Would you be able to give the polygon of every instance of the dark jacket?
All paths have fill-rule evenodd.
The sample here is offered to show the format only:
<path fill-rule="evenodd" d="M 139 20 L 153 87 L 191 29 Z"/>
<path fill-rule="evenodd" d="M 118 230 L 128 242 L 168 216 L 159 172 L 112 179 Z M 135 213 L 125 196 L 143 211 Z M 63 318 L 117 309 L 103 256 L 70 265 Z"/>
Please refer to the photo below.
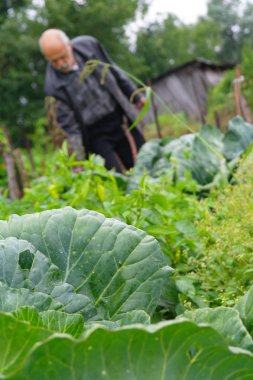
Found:
<path fill-rule="evenodd" d="M 77 99 L 75 89 L 71 80 L 71 76 L 56 70 L 48 63 L 46 74 L 45 83 L 45 92 L 47 96 L 52 96 L 58 100 L 58 122 L 67 134 L 78 137 L 83 140 L 87 148 L 89 144 L 89 135 L 87 127 L 82 117 L 81 107 Z M 136 88 L 123 72 L 112 62 L 103 48 L 95 38 L 88 36 L 80 36 L 75 38 L 71 42 L 74 53 L 84 64 L 88 60 L 94 59 L 114 65 L 110 67 L 105 77 L 104 86 L 120 106 L 129 120 L 132 121 L 136 118 L 136 110 L 133 104 L 130 103 L 130 98 Z M 102 77 L 102 65 L 98 65 L 95 70 L 94 74 L 100 82 Z M 134 99 L 136 102 L 139 98 L 138 94 Z"/>

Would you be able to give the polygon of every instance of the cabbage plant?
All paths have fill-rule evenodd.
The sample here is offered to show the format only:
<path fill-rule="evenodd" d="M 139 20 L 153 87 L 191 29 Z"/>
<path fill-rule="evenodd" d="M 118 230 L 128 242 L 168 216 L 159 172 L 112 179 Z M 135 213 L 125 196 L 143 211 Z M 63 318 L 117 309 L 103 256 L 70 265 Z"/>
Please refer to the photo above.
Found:
<path fill-rule="evenodd" d="M 242 117 L 238 116 L 229 121 L 227 132 L 223 133 L 216 128 L 210 125 L 204 125 L 198 133 L 184 135 L 178 138 L 168 142 L 165 140 L 153 140 L 146 143 L 141 149 L 138 155 L 134 172 L 130 178 L 129 183 L 129 189 L 136 188 L 143 172 L 146 171 L 152 177 L 157 178 L 162 175 L 167 174 L 177 182 L 185 182 L 190 175 L 196 182 L 199 190 L 207 190 L 213 187 L 222 185 L 228 181 L 234 168 L 238 162 L 239 157 L 248 149 L 253 140 L 253 125 L 245 122 Z"/>
<path fill-rule="evenodd" d="M 0 310 L 10 312 L 14 311 L 23 306 L 35 306 L 38 311 L 55 310 L 71 313 L 80 313 L 86 321 L 116 321 L 127 317 L 128 313 L 135 313 L 139 310 L 150 315 L 154 312 L 165 283 L 172 272 L 171 268 L 165 265 L 164 258 L 158 243 L 155 239 L 144 232 L 117 220 L 106 218 L 97 212 L 86 210 L 77 211 L 69 207 L 23 216 L 13 215 L 8 222 L 0 222 L 0 304 Z"/>
<path fill-rule="evenodd" d="M 228 379 L 250 379 L 253 371 L 253 358 L 248 350 L 234 352 L 224 338 L 211 327 L 199 326 L 195 323 L 187 320 L 163 322 L 156 325 L 149 324 L 152 314 L 173 270 L 165 264 L 164 257 L 156 240 L 140 230 L 92 211 L 84 210 L 78 211 L 67 208 L 22 216 L 13 215 L 8 221 L 0 221 L 0 378 L 16 380 L 59 380 L 110 379 L 114 380 L 193 379 L 223 379 L 225 373 Z"/>
<path fill-rule="evenodd" d="M 1 334 L 0 345 L 1 353 L 0 364 L 1 378 L 20 380 L 50 380 L 100 380 L 104 379 L 117 380 L 163 380 L 167 379 L 184 380 L 208 380 L 227 379 L 236 380 L 240 379 L 247 380 L 252 379 L 253 367 L 253 358 L 248 351 L 229 348 L 225 340 L 212 328 L 208 326 L 199 326 L 190 321 L 179 321 L 165 322 L 154 325 L 147 326 L 139 324 L 131 326 L 124 326 L 116 329 L 95 325 L 84 333 L 77 339 L 68 334 L 61 334 L 53 332 L 30 323 L 21 321 L 8 314 L 0 314 L 0 328 Z"/>

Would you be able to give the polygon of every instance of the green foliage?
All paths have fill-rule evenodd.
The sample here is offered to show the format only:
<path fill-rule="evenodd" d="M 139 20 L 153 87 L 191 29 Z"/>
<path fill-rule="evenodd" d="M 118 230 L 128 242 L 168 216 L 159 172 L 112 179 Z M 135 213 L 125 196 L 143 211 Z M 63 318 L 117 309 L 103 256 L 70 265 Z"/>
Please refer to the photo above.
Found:
<path fill-rule="evenodd" d="M 228 121 L 234 113 L 234 87 L 233 82 L 235 78 L 235 70 L 228 70 L 224 75 L 222 79 L 218 84 L 218 85 L 209 91 L 208 102 L 208 110 L 207 119 L 209 123 L 214 123 L 215 119 L 215 113 L 218 113 L 222 126 L 226 125 Z"/>
<path fill-rule="evenodd" d="M 241 60 L 242 51 L 243 47 L 248 46 L 252 47 L 252 41 L 251 36 L 253 29 L 252 17 L 253 13 L 253 5 L 248 2 L 244 2 L 236 0 L 209 0 L 208 5 L 208 17 L 218 25 L 220 30 L 220 41 L 217 47 L 217 55 L 220 61 L 223 62 L 239 63 Z"/>
<path fill-rule="evenodd" d="M 253 287 L 251 286 L 249 290 L 244 296 L 240 298 L 239 302 L 235 305 L 236 310 L 239 312 L 240 317 L 242 320 L 245 326 L 251 335 L 252 337 L 253 335 Z"/>
<path fill-rule="evenodd" d="M 0 314 L 1 343 L 2 351 L 8 346 L 8 353 L 0 363 L 1 375 L 8 379 L 28 379 L 43 380 L 49 377 L 53 380 L 61 378 L 71 380 L 88 378 L 101 380 L 106 377 L 113 380 L 121 379 L 126 380 L 134 379 L 147 380 L 171 378 L 181 380 L 212 380 L 221 379 L 226 376 L 234 380 L 239 378 L 248 379 L 252 378 L 253 359 L 248 351 L 232 351 L 222 337 L 211 327 L 199 326 L 189 321 L 181 321 L 159 324 L 155 326 L 129 326 L 113 331 L 107 328 L 97 327 L 88 331 L 78 339 L 73 338 L 69 335 L 55 334 L 29 323 L 25 323 L 5 314 Z"/>
<path fill-rule="evenodd" d="M 252 328 L 253 316 L 253 287 L 251 286 L 249 290 L 239 301 L 233 308 L 229 307 L 203 308 L 192 311 L 185 312 L 179 319 L 184 318 L 188 318 L 198 324 L 207 324 L 213 328 L 224 337 L 226 341 L 230 346 L 239 347 L 248 350 L 253 351 L 253 341 L 252 337 L 253 332 Z"/>
<path fill-rule="evenodd" d="M 10 201 L 4 197 L 0 198 L 0 218 L 5 219 L 11 214 L 15 213 L 19 215 L 67 206 L 71 206 L 79 209 L 86 208 L 98 211 L 109 217 L 113 217 L 146 231 L 158 239 L 165 254 L 170 257 L 172 262 L 184 261 L 184 255 L 194 254 L 197 246 L 197 234 L 194 224 L 194 220 L 199 214 L 195 197 L 184 193 L 185 187 L 191 184 L 186 181 L 175 186 L 173 182 L 167 175 L 155 180 L 143 174 L 139 181 L 139 188 L 126 194 L 127 178 L 116 173 L 107 171 L 98 157 L 93 157 L 88 161 L 79 164 L 84 164 L 85 168 L 84 172 L 76 174 L 72 173 L 72 167 L 76 165 L 74 157 L 68 157 L 66 144 L 63 149 L 53 155 L 48 156 L 45 169 L 44 176 L 32 182 L 31 187 L 26 189 L 24 197 L 18 201 Z M 57 163 L 52 166 L 52 162 Z"/>
<path fill-rule="evenodd" d="M 190 177 L 197 182 L 194 191 L 208 190 L 213 187 L 219 187 L 227 183 L 234 167 L 234 162 L 229 162 L 235 160 L 246 151 L 253 139 L 253 126 L 247 123 L 240 117 L 236 117 L 230 121 L 228 131 L 224 134 L 217 129 L 209 125 L 203 126 L 198 133 L 192 134 L 184 135 L 177 139 L 168 142 L 166 141 L 152 140 L 146 143 L 140 150 L 133 174 L 132 178 L 130 178 L 130 188 L 134 188 L 135 183 L 142 174 L 145 169 L 151 177 L 156 178 L 167 174 L 175 183 L 184 182 Z"/>
<path fill-rule="evenodd" d="M 188 38 L 190 42 L 190 49 L 193 57 L 201 57 L 205 59 L 209 60 L 213 62 L 217 62 L 219 61 L 218 57 L 217 52 L 218 47 L 221 42 L 220 31 L 220 26 L 215 19 L 201 17 L 196 23 L 190 26 L 189 34 Z"/>
<path fill-rule="evenodd" d="M 57 27 L 64 30 L 70 37 L 74 37 L 78 35 L 88 34 L 97 38 L 107 49 L 116 60 L 118 64 L 126 64 L 127 51 L 128 47 L 125 32 L 125 25 L 134 20 L 138 9 L 145 13 L 146 5 L 146 0 L 133 0 L 131 1 L 123 0 L 119 2 L 114 0 L 87 0 L 87 2 L 63 0 L 59 2 L 55 0 L 45 0 L 45 6 L 41 11 L 42 17 L 48 20 L 48 27 Z"/>
<path fill-rule="evenodd" d="M 182 24 L 178 18 L 170 14 L 163 22 L 159 23 L 157 22 L 153 23 L 146 28 L 141 29 L 137 34 L 136 50 L 136 54 L 140 61 L 140 71 L 136 74 L 143 79 L 148 79 L 153 78 L 167 71 L 167 70 L 192 58 L 193 56 L 188 50 L 189 40 L 187 36 L 189 32 L 187 27 Z"/>
<path fill-rule="evenodd" d="M 203 129 L 195 145 L 193 136 L 183 136 L 179 145 L 176 140 L 164 145 L 155 140 L 148 143 L 139 158 L 145 160 L 145 166 L 154 178 L 142 172 L 143 168 L 139 171 L 140 175 L 137 179 L 129 173 L 130 177 L 107 171 L 103 166 L 100 158 L 95 156 L 84 162 L 76 162 L 73 156 L 69 158 L 66 147 L 48 157 L 44 171 L 44 176 L 32 182 L 31 187 L 26 189 L 24 197 L 19 201 L 11 201 L 2 196 L 0 200 L 1 218 L 7 218 L 11 213 L 23 214 L 70 206 L 80 209 L 86 208 L 103 213 L 107 217 L 112 217 L 141 229 L 156 238 L 159 242 L 168 262 L 176 268 L 176 288 L 164 292 L 162 301 L 160 302 L 161 312 L 157 319 L 181 313 L 186 308 L 208 305 L 232 305 L 238 296 L 243 294 L 249 288 L 251 269 L 246 276 L 244 268 L 247 262 L 250 266 L 251 259 L 246 249 L 250 245 L 244 241 L 245 232 L 237 236 L 234 231 L 243 225 L 242 215 L 246 213 L 245 208 L 249 206 L 250 184 L 245 194 L 246 184 L 241 182 L 236 186 L 224 186 L 216 205 L 215 200 L 217 194 L 211 193 L 208 199 L 199 203 L 196 198 L 197 185 L 185 171 L 188 167 L 186 149 L 190 152 L 194 145 L 195 156 L 194 173 L 201 177 L 212 174 L 212 169 L 221 164 L 218 152 L 234 153 L 229 159 L 234 159 L 234 155 L 240 155 L 248 145 L 252 126 L 245 124 L 239 117 L 232 121 L 225 139 L 222 133 L 208 126 Z M 162 149 L 168 158 L 175 154 L 172 167 L 161 166 L 165 161 L 153 161 Z M 72 172 L 72 167 L 78 164 L 85 165 L 85 171 L 76 174 Z M 233 196 L 227 200 L 225 195 L 231 193 L 240 187 L 241 193 L 239 199 Z M 236 218 L 230 224 L 226 212 L 233 216 L 236 209 L 240 209 Z M 224 221 L 220 216 L 219 207 L 225 207 L 221 214 L 226 216 Z M 235 255 L 245 246 L 244 255 Z M 224 236 L 218 237 L 219 228 L 224 232 Z M 212 210 L 217 208 L 217 214 L 209 210 L 209 206 Z M 199 220 L 198 231 L 194 224 Z M 232 246 L 230 236 L 235 236 Z M 210 159 L 215 165 L 210 167 Z M 172 174 L 175 169 L 177 178 Z M 202 237 L 202 243 L 199 238 L 199 232 Z M 130 191 L 130 184 L 135 186 Z M 238 181 L 238 174 L 234 180 Z M 205 172 L 205 166 L 209 171 Z M 246 223 L 250 222 L 250 216 Z"/>
<path fill-rule="evenodd" d="M 248 290 L 252 283 L 253 262 L 252 259 L 252 224 L 253 226 L 252 213 L 253 206 L 252 199 L 252 187 L 253 183 L 252 172 L 252 154 L 249 154 L 241 164 L 240 169 L 236 175 L 234 181 L 236 185 L 228 185 L 221 191 L 215 193 L 202 203 L 206 210 L 200 223 L 198 223 L 198 230 L 200 233 L 203 246 L 202 250 L 196 258 L 190 258 L 191 274 L 198 289 L 198 294 L 202 296 L 212 306 L 222 305 L 226 306 L 230 306 L 237 302 L 238 297 L 242 295 Z"/>
<path fill-rule="evenodd" d="M 252 47 L 245 47 L 243 51 L 242 61 L 241 66 L 241 70 L 244 77 L 244 81 L 242 83 L 242 89 L 243 95 L 244 95 L 251 110 L 252 112 L 253 110 L 253 103 L 251 89 L 252 91 L 253 79 L 252 71 L 253 59 L 253 51 Z"/>
<path fill-rule="evenodd" d="M 42 253 L 37 251 L 35 247 L 27 241 L 11 237 L 1 241 L 0 256 L 1 267 L 0 270 L 0 293 L 1 303 L 0 307 L 1 311 L 7 312 L 16 310 L 24 306 L 35 306 L 37 310 L 41 311 L 50 310 L 60 310 L 69 313 L 78 312 L 83 314 L 88 319 L 92 308 L 90 304 L 90 300 L 85 296 L 75 294 L 74 287 L 66 283 L 64 275 L 56 265 L 52 264 L 51 260 L 46 258 Z M 3 228 L 3 222 L 1 227 Z"/>
<path fill-rule="evenodd" d="M 84 329 L 84 320 L 82 315 L 78 313 L 68 314 L 64 312 L 57 310 L 51 310 L 39 311 L 33 306 L 24 306 L 26 307 L 21 307 L 12 312 L 12 314 L 17 320 L 25 322 L 29 322 L 33 327 L 43 328 L 52 332 L 58 332 L 71 335 L 77 338 L 83 333 Z"/>
<path fill-rule="evenodd" d="M 219 53 L 220 59 L 224 62 L 238 62 L 240 58 L 240 29 L 239 31 L 233 26 L 239 26 L 240 22 L 239 10 L 241 5 L 239 0 L 209 0 L 208 5 L 208 16 L 219 25 L 221 33 L 221 43 L 219 47 Z"/>
<path fill-rule="evenodd" d="M 4 97 L 4 102 L 5 106 L 1 107 L 0 122 L 8 127 L 10 133 L 16 145 L 24 144 L 25 135 L 32 131 L 34 122 L 43 112 L 43 95 L 42 91 L 43 85 L 43 78 L 42 73 L 45 67 L 45 63 L 38 49 L 37 40 L 38 30 L 40 30 L 35 22 L 27 19 L 26 11 L 20 11 L 12 17 L 8 17 L 5 21 L 0 30 L 0 37 L 1 41 L 5 41 L 0 48 L 0 79 L 0 90 Z M 24 27 L 26 31 L 24 34 Z"/>
<path fill-rule="evenodd" d="M 0 24 L 5 21 L 6 17 L 8 16 L 8 12 L 19 9 L 23 7 L 27 6 L 31 3 L 30 2 L 29 0 L 3 0 L 0 4 Z"/>
<path fill-rule="evenodd" d="M 84 210 L 78 211 L 71 208 L 64 208 L 59 210 L 55 210 L 22 216 L 14 216 L 7 222 L 0 221 L 0 301 L 0 310 L 7 312 L 13 312 L 22 307 L 33 306 L 39 311 L 57 310 L 71 314 L 76 313 L 82 314 L 85 321 L 115 321 L 124 319 L 130 320 L 129 313 L 134 313 L 136 320 L 136 311 L 140 310 L 149 314 L 153 313 L 158 302 L 164 286 L 172 271 L 170 267 L 164 265 L 164 257 L 156 240 L 143 232 L 114 219 L 107 219 L 102 215 L 93 211 Z"/>
<path fill-rule="evenodd" d="M 238 312 L 234 308 L 224 307 L 218 307 L 213 309 L 209 308 L 203 308 L 197 309 L 191 312 L 184 313 L 182 317 L 191 319 L 198 324 L 205 324 L 209 325 L 222 335 L 226 340 L 228 345 L 233 346 L 239 347 L 248 350 L 253 351 L 253 341 L 252 337 L 247 330 L 242 321 Z"/>
<path fill-rule="evenodd" d="M 228 130 L 224 137 L 223 141 L 224 145 L 224 150 L 223 148 L 224 155 L 228 161 L 234 160 L 240 156 L 245 152 L 246 152 L 253 140 L 253 128 L 252 124 L 247 123 L 243 121 L 242 117 L 236 117 L 230 121 L 228 126 Z"/>

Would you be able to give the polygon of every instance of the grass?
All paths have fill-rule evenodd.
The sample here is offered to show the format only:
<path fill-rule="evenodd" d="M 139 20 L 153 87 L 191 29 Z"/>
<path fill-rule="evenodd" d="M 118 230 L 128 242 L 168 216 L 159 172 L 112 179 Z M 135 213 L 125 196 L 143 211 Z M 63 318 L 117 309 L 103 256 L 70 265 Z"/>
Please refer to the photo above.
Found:
<path fill-rule="evenodd" d="M 196 133 L 200 128 L 200 124 L 195 121 L 186 118 L 186 117 L 183 113 L 175 114 L 169 114 L 167 113 L 159 115 L 158 120 L 159 125 L 161 130 L 162 137 L 165 138 L 169 137 L 173 138 L 177 138 L 184 134 L 191 133 L 191 129 Z M 146 140 L 158 138 L 157 129 L 155 122 L 145 125 L 143 129 L 144 136 Z"/>

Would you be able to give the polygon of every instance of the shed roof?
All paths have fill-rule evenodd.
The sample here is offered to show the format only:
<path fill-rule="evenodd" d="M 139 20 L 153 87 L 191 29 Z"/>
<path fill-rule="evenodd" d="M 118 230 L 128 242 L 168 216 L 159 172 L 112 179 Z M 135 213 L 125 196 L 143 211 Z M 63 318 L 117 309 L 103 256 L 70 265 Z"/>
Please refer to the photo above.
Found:
<path fill-rule="evenodd" d="M 235 67 L 235 64 L 229 63 L 225 63 L 221 64 L 215 63 L 206 59 L 200 57 L 184 63 L 178 66 L 172 68 L 163 73 L 156 77 L 151 79 L 151 83 L 154 83 L 162 78 L 176 73 L 181 71 L 182 70 L 190 68 L 196 68 L 203 69 L 207 68 L 211 69 L 215 71 L 223 71 L 231 69 Z"/>
<path fill-rule="evenodd" d="M 156 108 L 159 113 L 167 113 L 167 112 L 164 106 L 165 104 L 172 113 L 183 112 L 190 117 L 203 122 L 207 111 L 207 105 L 208 93 L 210 86 L 216 86 L 222 78 L 225 71 L 234 67 L 234 64 L 218 64 L 201 58 L 197 58 L 193 60 L 171 69 L 155 78 L 150 80 L 150 84 L 157 95 L 155 105 Z M 145 118 L 148 122 L 152 116 L 153 112 L 150 110 Z M 162 99 L 163 105 L 157 100 L 158 98 Z"/>

